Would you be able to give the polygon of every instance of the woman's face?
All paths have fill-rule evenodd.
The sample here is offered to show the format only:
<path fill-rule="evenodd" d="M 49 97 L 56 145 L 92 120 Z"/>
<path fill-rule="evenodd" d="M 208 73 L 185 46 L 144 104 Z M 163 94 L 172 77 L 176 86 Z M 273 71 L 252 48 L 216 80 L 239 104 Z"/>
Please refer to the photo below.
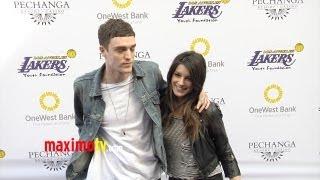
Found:
<path fill-rule="evenodd" d="M 188 70 L 184 65 L 180 64 L 179 64 L 176 69 L 172 76 L 171 83 L 172 89 L 174 94 L 178 99 L 181 98 L 182 98 L 192 91 L 192 84 L 190 74 Z"/>

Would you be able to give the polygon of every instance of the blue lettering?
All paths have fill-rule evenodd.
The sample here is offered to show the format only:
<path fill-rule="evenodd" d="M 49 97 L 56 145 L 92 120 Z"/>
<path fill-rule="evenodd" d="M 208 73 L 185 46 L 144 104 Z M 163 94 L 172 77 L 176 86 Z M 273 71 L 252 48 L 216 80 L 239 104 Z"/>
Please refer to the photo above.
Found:
<path fill-rule="evenodd" d="M 21 66 L 21 69 L 18 69 L 18 73 L 27 73 L 31 71 L 32 70 L 38 70 L 53 69 L 60 73 L 62 73 L 66 72 L 69 68 L 70 67 L 65 64 L 67 64 L 67 60 L 37 60 L 39 61 L 29 60 L 33 57 L 26 57 L 25 56 L 24 61 Z"/>
<path fill-rule="evenodd" d="M 220 9 L 220 5 L 213 5 L 215 6 L 209 5 L 202 6 L 190 5 L 186 5 L 187 2 L 180 2 L 179 5 L 175 14 L 173 14 L 173 18 L 182 18 L 186 15 L 207 15 L 214 19 L 214 18 L 218 18 L 221 14 L 222 12 L 218 9 Z"/>

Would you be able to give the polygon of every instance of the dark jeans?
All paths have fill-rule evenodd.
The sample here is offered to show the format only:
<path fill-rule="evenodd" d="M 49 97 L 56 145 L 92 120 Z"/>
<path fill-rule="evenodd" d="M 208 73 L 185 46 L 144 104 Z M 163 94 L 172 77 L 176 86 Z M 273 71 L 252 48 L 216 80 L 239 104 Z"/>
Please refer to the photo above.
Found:
<path fill-rule="evenodd" d="M 208 177 L 204 179 L 203 177 L 203 179 L 201 178 L 196 180 L 223 180 L 223 178 L 222 173 L 220 173 L 213 176 L 209 177 Z M 183 179 L 171 177 L 169 177 L 169 180 L 183 180 Z"/>

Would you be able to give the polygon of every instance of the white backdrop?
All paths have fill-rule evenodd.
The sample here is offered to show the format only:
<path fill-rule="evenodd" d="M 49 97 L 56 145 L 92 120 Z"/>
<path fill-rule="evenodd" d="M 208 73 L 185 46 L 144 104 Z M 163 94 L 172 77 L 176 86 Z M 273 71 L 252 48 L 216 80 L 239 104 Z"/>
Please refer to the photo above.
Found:
<path fill-rule="evenodd" d="M 99 25 L 111 17 L 122 18 L 131 23 L 136 33 L 137 47 L 136 60 L 150 60 L 158 63 L 165 79 L 170 63 L 177 54 L 183 51 L 193 49 L 203 54 L 207 60 L 208 70 L 205 87 L 211 99 L 220 104 L 224 117 L 224 121 L 230 141 L 239 163 L 243 179 L 311 180 L 320 179 L 320 48 L 320 1 L 314 0 L 217 0 L 199 1 L 109 0 L 79 1 L 75 0 L 55 1 L 21 1 L 1 0 L 0 5 L 1 26 L 0 31 L 1 46 L 0 61 L 0 107 L 1 111 L 0 126 L 0 179 L 64 179 L 66 165 L 71 153 L 44 153 L 44 140 L 68 140 L 78 137 L 73 115 L 73 80 L 84 73 L 99 67 L 104 61 L 99 55 L 97 32 Z"/>

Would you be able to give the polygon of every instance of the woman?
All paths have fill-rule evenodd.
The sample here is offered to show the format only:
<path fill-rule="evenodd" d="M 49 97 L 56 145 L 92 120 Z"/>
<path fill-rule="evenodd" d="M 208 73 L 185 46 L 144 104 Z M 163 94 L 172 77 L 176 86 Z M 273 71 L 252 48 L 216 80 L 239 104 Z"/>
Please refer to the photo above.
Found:
<path fill-rule="evenodd" d="M 206 64 L 202 55 L 193 51 L 188 51 L 178 55 L 172 63 L 167 76 L 168 87 L 161 101 L 161 107 L 163 123 L 164 144 L 167 156 L 169 180 L 184 179 L 199 179 L 222 180 L 222 170 L 220 164 L 221 162 L 225 175 L 232 180 L 240 180 L 240 170 L 229 143 L 222 120 L 222 114 L 217 104 L 211 103 L 209 108 L 200 114 L 193 108 L 197 103 L 199 95 L 202 90 L 206 75 Z"/>

